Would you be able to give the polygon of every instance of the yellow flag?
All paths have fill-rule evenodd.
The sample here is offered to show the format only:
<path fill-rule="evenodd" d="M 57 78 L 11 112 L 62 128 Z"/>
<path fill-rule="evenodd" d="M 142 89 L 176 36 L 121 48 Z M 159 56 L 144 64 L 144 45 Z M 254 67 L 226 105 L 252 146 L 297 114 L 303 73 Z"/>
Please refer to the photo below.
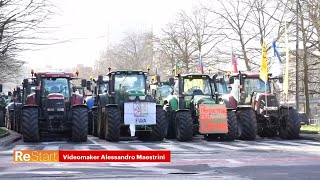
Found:
<path fill-rule="evenodd" d="M 268 80 L 268 71 L 267 56 L 267 52 L 265 40 L 263 40 L 262 51 L 262 56 L 260 70 L 260 79 L 262 79 L 266 84 Z"/>
<path fill-rule="evenodd" d="M 285 23 L 285 35 L 286 51 L 286 62 L 285 73 L 284 80 L 283 89 L 286 96 L 286 101 L 288 97 L 288 91 L 289 81 L 288 76 L 289 72 L 288 74 L 289 68 L 289 48 L 288 43 L 287 28 Z"/>

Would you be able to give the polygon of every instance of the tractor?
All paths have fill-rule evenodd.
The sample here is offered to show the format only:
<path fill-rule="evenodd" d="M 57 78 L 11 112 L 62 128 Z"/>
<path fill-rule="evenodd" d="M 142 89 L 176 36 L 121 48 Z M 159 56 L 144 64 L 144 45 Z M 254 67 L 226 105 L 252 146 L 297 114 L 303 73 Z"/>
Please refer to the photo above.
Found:
<path fill-rule="evenodd" d="M 136 70 L 124 70 L 112 71 L 109 67 L 109 88 L 107 94 L 98 95 L 97 99 L 98 107 L 98 137 L 102 139 L 106 139 L 107 141 L 116 142 L 120 140 L 120 137 L 126 136 L 137 137 L 142 140 L 161 141 L 165 138 L 167 125 L 166 115 L 162 106 L 155 103 L 150 95 L 147 94 L 147 80 L 148 72 Z"/>
<path fill-rule="evenodd" d="M 90 81 L 87 81 L 87 90 L 88 90 L 92 92 L 92 96 L 86 98 L 85 100 L 88 106 L 89 110 L 89 128 L 88 132 L 91 136 L 91 134 L 96 137 L 98 136 L 98 125 L 97 120 L 98 114 L 97 107 L 97 100 L 96 100 L 99 95 L 106 95 L 108 91 L 109 87 L 108 86 L 109 83 L 108 76 L 99 75 L 97 79 L 91 78 L 90 77 Z"/>
<path fill-rule="evenodd" d="M 24 79 L 22 83 L 22 87 L 20 86 L 18 86 L 14 89 L 13 94 L 13 101 L 8 104 L 7 109 L 6 117 L 7 119 L 7 128 L 15 131 L 19 133 L 21 132 L 21 109 L 25 103 L 26 99 L 29 94 L 34 93 L 35 89 L 35 80 L 34 78 L 30 78 L 28 79 Z M 28 84 L 28 86 L 24 86 L 24 82 Z"/>
<path fill-rule="evenodd" d="M 232 87 L 231 93 L 234 98 L 237 102 L 237 104 L 244 105 L 249 105 L 253 107 L 255 114 L 257 122 L 257 134 L 261 137 L 274 137 L 278 135 L 284 139 L 294 139 L 299 138 L 300 128 L 301 126 L 298 112 L 292 107 L 280 104 L 275 94 L 271 85 L 276 81 L 283 82 L 283 77 L 272 77 L 272 73 L 268 75 L 268 80 L 269 81 L 265 82 L 259 78 L 259 73 L 242 73 L 240 72 L 237 74 L 230 75 L 229 79 L 229 83 Z"/>
<path fill-rule="evenodd" d="M 6 108 L 7 104 L 6 98 L 7 99 L 4 94 L 2 94 L 3 85 L 1 83 L 0 85 L 0 94 L 1 92 L 0 97 L 0 127 L 4 127 L 5 125 L 5 115 L 6 111 L 5 106 Z"/>
<path fill-rule="evenodd" d="M 236 99 L 241 95 L 232 93 L 233 92 L 239 88 L 241 88 L 240 84 L 235 84 L 235 86 L 231 88 L 229 84 L 228 85 L 229 81 L 230 74 L 229 73 L 226 75 L 221 75 L 215 74 L 212 78 L 215 83 L 217 90 L 219 93 L 219 101 L 225 103 L 228 108 L 231 108 L 236 110 L 237 119 L 238 125 L 238 129 L 239 139 L 242 140 L 254 140 L 256 139 L 257 131 L 257 121 L 253 106 L 250 104 L 239 101 Z"/>
<path fill-rule="evenodd" d="M 13 91 L 12 94 L 11 102 L 9 102 L 6 108 L 6 127 L 11 130 L 13 130 L 17 132 L 20 132 L 20 123 L 19 115 L 22 103 L 22 95 L 21 86 L 16 86 Z"/>
<path fill-rule="evenodd" d="M 169 121 L 167 133 L 167 138 L 170 139 L 175 138 L 179 141 L 192 141 L 193 137 L 198 134 L 204 135 L 207 139 L 215 139 L 220 138 L 231 142 L 237 138 L 237 121 L 234 109 L 227 108 L 225 104 L 219 102 L 215 91 L 211 85 L 212 80 L 209 75 L 203 74 L 183 74 L 177 73 L 174 78 L 174 82 L 173 83 L 174 87 L 169 96 L 164 99 L 164 108 L 167 114 Z"/>
<path fill-rule="evenodd" d="M 71 81 L 78 79 L 79 72 L 77 70 L 76 74 L 68 72 L 40 72 L 36 73 L 32 70 L 31 72 L 32 76 L 35 80 L 35 93 L 28 95 L 22 108 L 21 117 L 22 134 L 24 142 L 40 142 L 43 134 L 49 134 L 64 135 L 71 138 L 71 141 L 76 142 L 87 142 L 88 118 L 88 109 L 84 102 L 83 98 L 80 94 L 72 93 L 72 86 Z M 23 83 L 24 88 L 29 89 L 29 83 Z M 84 87 L 86 84 L 82 84 Z"/>
<path fill-rule="evenodd" d="M 164 100 L 168 95 L 169 97 L 170 93 L 173 89 L 172 85 L 173 79 L 174 78 L 170 78 L 169 81 L 160 81 L 160 76 L 158 75 L 154 75 L 151 80 L 149 84 L 149 86 L 148 90 L 149 90 L 148 94 L 149 94 L 153 97 L 154 101 L 158 104 L 164 105 Z"/>

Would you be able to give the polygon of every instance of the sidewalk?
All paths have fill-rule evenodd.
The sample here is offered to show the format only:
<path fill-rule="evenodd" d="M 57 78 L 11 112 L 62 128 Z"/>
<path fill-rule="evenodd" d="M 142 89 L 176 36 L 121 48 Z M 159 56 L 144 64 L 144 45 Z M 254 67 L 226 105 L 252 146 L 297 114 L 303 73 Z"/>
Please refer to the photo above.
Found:
<path fill-rule="evenodd" d="M 14 131 L 9 130 L 8 133 L 9 131 L 9 135 L 7 135 L 4 137 L 0 138 L 0 146 L 4 147 L 9 145 L 21 139 L 21 134 L 18 133 Z"/>

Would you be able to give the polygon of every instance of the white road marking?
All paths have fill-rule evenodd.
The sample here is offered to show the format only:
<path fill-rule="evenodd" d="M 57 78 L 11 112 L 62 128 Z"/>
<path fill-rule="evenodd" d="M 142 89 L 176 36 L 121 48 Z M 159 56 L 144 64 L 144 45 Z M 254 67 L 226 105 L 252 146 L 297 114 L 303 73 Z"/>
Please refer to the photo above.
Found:
<path fill-rule="evenodd" d="M 48 145 L 44 147 L 43 150 L 59 150 L 59 146 L 57 145 Z"/>
<path fill-rule="evenodd" d="M 144 145 L 128 145 L 131 147 L 138 150 L 152 150 L 152 148 L 150 148 Z"/>
<path fill-rule="evenodd" d="M 185 151 L 185 149 L 180 148 L 173 144 L 158 144 L 155 146 L 158 146 L 167 149 L 165 150 L 176 151 Z"/>
<path fill-rule="evenodd" d="M 179 145 L 182 145 L 187 146 L 192 148 L 197 149 L 201 151 L 212 151 L 216 149 L 212 147 L 205 146 L 205 143 L 204 146 L 197 144 L 193 144 L 189 143 L 191 144 L 187 143 L 179 143 Z M 187 149 L 186 151 L 188 151 Z"/>

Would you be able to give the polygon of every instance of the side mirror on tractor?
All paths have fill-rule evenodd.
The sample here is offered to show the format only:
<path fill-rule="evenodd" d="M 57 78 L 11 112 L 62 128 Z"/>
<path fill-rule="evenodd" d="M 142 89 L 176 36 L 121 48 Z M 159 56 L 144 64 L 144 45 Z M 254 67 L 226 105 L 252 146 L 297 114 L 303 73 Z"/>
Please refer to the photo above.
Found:
<path fill-rule="evenodd" d="M 104 76 L 100 75 L 98 77 L 98 83 L 101 84 L 103 83 L 103 77 Z"/>
<path fill-rule="evenodd" d="M 86 79 L 82 79 L 81 81 L 81 85 L 82 87 L 86 87 L 87 83 Z"/>
<path fill-rule="evenodd" d="M 10 91 L 8 91 L 8 96 L 12 97 L 10 96 L 12 96 L 12 92 Z"/>
<path fill-rule="evenodd" d="M 17 95 L 20 95 L 21 91 L 21 88 L 19 87 L 17 87 Z"/>
<path fill-rule="evenodd" d="M 169 83 L 170 85 L 174 85 L 174 78 L 169 78 Z"/>
<path fill-rule="evenodd" d="M 28 79 L 24 79 L 23 82 L 23 87 L 26 88 L 27 88 L 29 83 Z"/>
<path fill-rule="evenodd" d="M 282 83 L 283 83 L 283 77 L 279 77 L 279 82 Z"/>
<path fill-rule="evenodd" d="M 92 82 L 88 81 L 86 83 L 86 88 L 89 92 L 91 89 L 91 83 Z"/>
<path fill-rule="evenodd" d="M 3 90 L 3 86 L 4 85 L 0 84 L 0 92 L 4 91 Z"/>

